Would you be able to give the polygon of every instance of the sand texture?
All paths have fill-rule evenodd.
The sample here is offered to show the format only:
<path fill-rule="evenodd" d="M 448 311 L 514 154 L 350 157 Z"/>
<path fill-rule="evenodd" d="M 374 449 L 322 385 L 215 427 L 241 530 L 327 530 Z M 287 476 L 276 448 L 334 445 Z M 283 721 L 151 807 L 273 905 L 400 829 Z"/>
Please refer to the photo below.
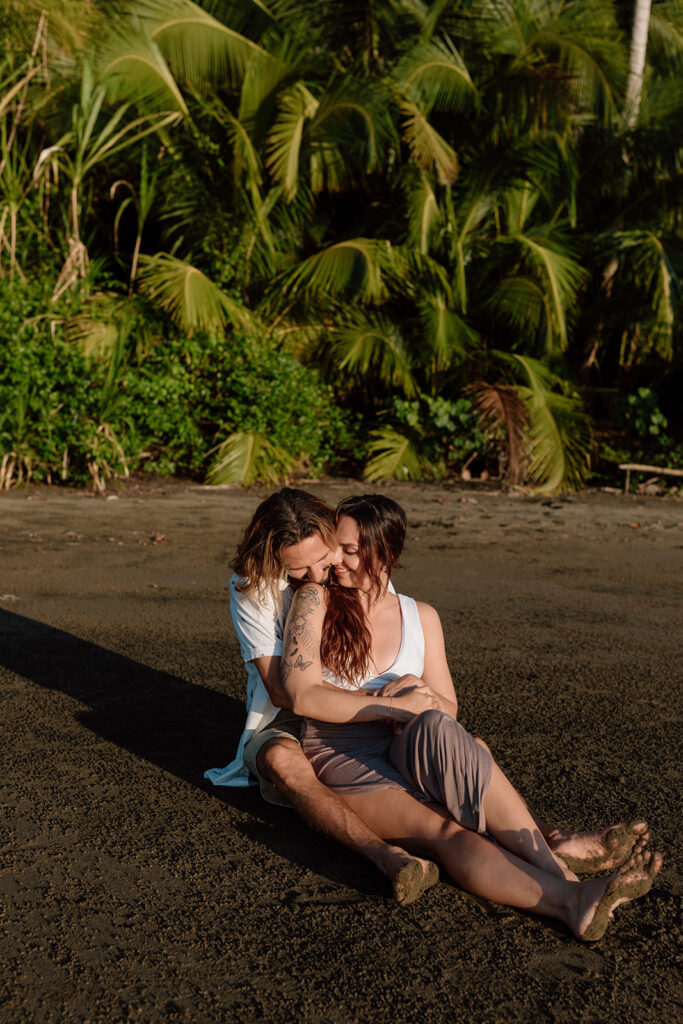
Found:
<path fill-rule="evenodd" d="M 367 863 L 312 832 L 289 811 L 262 803 L 255 790 L 213 789 L 201 773 L 231 760 L 243 722 L 243 668 L 227 614 L 229 562 L 240 533 L 266 491 L 210 490 L 175 483 L 127 489 L 114 500 L 45 488 L 0 496 L 0 677 L 2 737 L 0 868 L 0 1020 L 4 1023 L 220 1022 L 280 1024 L 509 1024 L 513 1022 L 672 1022 L 681 1019 L 681 988 L 675 968 L 680 942 L 680 695 L 682 671 L 683 501 L 595 494 L 565 502 L 435 486 L 395 485 L 385 489 L 407 507 L 411 529 L 396 589 L 433 603 L 441 614 L 463 725 L 484 738 L 534 810 L 563 826 L 596 827 L 644 815 L 666 864 L 647 898 L 616 910 L 616 922 L 597 946 L 583 947 L 561 925 L 477 900 L 444 879 L 408 909 L 394 906 L 387 883 Z M 335 480 L 310 487 L 333 503 L 363 485 Z"/>

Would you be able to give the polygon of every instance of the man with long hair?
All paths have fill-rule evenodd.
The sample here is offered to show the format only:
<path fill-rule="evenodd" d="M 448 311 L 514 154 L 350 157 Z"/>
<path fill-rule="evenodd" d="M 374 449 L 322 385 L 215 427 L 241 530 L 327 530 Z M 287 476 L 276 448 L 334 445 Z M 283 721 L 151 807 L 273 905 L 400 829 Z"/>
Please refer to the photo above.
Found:
<path fill-rule="evenodd" d="M 281 685 L 280 670 L 284 625 L 295 588 L 303 582 L 325 582 L 336 553 L 334 512 L 327 504 L 308 492 L 286 487 L 260 503 L 239 545 L 230 584 L 230 611 L 247 671 L 247 718 L 235 758 L 225 769 L 211 769 L 204 774 L 216 785 L 247 786 L 258 782 L 263 797 L 270 802 L 292 806 L 310 826 L 366 857 L 391 881 L 395 900 L 405 906 L 437 881 L 438 871 L 433 863 L 413 856 L 397 846 L 387 844 L 332 791 L 319 782 L 299 743 L 302 719 L 292 713 L 290 702 Z M 329 700 L 348 708 L 350 700 L 360 721 L 383 717 L 380 701 L 368 699 L 366 692 L 341 692 L 332 686 Z M 416 688 L 406 698 L 406 709 L 415 714 L 434 706 L 426 688 Z"/>

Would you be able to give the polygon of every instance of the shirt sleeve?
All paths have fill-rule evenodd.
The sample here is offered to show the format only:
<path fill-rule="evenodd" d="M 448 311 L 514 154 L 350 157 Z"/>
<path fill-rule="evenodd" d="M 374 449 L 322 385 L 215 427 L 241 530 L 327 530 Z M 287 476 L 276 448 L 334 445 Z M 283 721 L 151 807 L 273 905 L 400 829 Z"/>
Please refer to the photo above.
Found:
<path fill-rule="evenodd" d="M 256 602 L 236 588 L 237 577 L 233 577 L 230 584 L 230 612 L 236 634 L 239 641 L 243 659 L 246 663 L 262 656 L 282 656 L 283 617 L 282 611 L 277 608 L 270 596 L 265 597 L 263 602 Z"/>

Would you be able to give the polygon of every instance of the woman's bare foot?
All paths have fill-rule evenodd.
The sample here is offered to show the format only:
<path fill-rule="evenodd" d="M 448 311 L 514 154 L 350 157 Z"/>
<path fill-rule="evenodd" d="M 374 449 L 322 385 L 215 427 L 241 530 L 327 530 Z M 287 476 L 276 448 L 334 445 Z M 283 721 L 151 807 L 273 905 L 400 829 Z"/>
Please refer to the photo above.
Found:
<path fill-rule="evenodd" d="M 635 820 L 629 823 L 616 825 L 599 832 L 583 832 L 573 833 L 557 830 L 546 839 L 551 851 L 563 861 L 572 872 L 592 873 L 616 868 L 626 862 L 632 854 L 642 852 L 649 838 L 647 823 L 641 820 Z"/>
<path fill-rule="evenodd" d="M 597 941 L 604 935 L 615 908 L 623 903 L 645 895 L 651 887 L 655 877 L 662 865 L 663 860 L 660 854 L 646 851 L 636 853 L 608 879 L 591 880 L 579 883 L 580 890 L 576 914 L 572 929 L 577 937 L 584 941 Z"/>
<path fill-rule="evenodd" d="M 439 878 L 438 867 L 431 861 L 415 857 L 406 856 L 405 861 L 392 879 L 392 883 L 394 898 L 400 906 L 406 906 L 414 902 L 421 896 L 423 892 L 435 885 Z"/>

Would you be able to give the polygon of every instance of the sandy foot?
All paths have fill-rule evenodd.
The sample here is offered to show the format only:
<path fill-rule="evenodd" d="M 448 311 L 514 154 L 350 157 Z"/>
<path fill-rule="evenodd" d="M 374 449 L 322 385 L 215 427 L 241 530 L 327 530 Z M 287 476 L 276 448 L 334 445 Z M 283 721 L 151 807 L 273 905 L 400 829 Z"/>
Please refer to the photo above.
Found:
<path fill-rule="evenodd" d="M 416 901 L 423 892 L 435 885 L 439 878 L 438 868 L 433 862 L 418 858 L 412 858 L 405 863 L 394 877 L 392 881 L 394 898 L 399 905 L 406 906 Z"/>
<path fill-rule="evenodd" d="M 642 852 L 649 837 L 646 821 L 634 820 L 629 823 L 616 825 L 599 832 L 587 832 L 571 833 L 559 831 L 547 840 L 553 853 L 560 857 L 572 872 L 590 873 L 617 868 L 626 862 L 632 854 Z"/>
<path fill-rule="evenodd" d="M 660 854 L 647 851 L 634 854 L 608 881 L 597 880 L 580 883 L 582 890 L 580 901 L 584 903 L 584 908 L 579 911 L 578 926 L 575 930 L 575 934 L 584 941 L 597 941 L 604 935 L 615 908 L 622 903 L 635 899 L 646 894 L 652 886 L 655 877 L 662 865 L 663 860 Z"/>

